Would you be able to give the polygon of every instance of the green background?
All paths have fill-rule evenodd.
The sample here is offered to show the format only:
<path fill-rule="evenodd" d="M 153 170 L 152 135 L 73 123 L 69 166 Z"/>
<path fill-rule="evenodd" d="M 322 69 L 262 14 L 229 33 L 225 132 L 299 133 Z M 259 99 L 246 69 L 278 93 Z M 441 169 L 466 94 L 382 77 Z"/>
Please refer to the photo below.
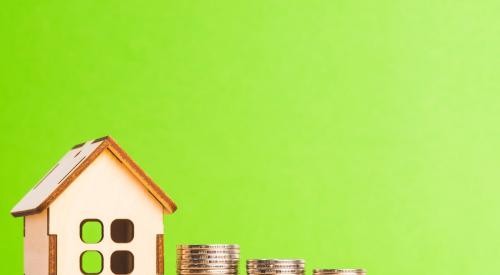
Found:
<path fill-rule="evenodd" d="M 308 271 L 316 267 L 364 267 L 372 274 L 459 274 L 498 274 L 500 218 L 499 182 L 500 127 L 500 16 L 500 0 L 336 1 L 233 1 L 28 0 L 3 2 L 0 12 L 0 168 L 0 238 L 1 274 L 22 274 L 22 220 L 10 217 L 9 210 L 71 146 L 82 141 L 111 134 L 180 206 L 174 215 L 166 217 L 166 273 L 175 273 L 175 243 L 240 243 L 242 259 L 262 257 L 305 257 Z"/>

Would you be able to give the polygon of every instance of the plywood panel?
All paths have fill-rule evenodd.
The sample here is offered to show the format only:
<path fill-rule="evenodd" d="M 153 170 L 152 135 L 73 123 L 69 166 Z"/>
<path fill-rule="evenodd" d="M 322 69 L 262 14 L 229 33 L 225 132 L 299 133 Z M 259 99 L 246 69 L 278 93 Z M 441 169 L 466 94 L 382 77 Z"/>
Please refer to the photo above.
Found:
<path fill-rule="evenodd" d="M 47 234 L 47 209 L 41 213 L 25 217 L 25 226 L 24 249 L 24 273 L 27 275 L 47 275 L 49 268 L 49 237 Z"/>
<path fill-rule="evenodd" d="M 49 206 L 70 185 L 87 167 L 91 165 L 96 158 L 104 151 L 111 152 L 129 171 L 134 176 L 140 181 L 143 185 L 160 203 L 164 207 L 165 213 L 170 214 L 176 211 L 176 205 L 168 196 L 130 157 L 112 138 L 108 136 L 87 142 L 73 147 L 47 174 L 31 191 L 26 194 L 16 206 L 12 209 L 11 214 L 15 216 L 23 216 L 35 214 L 40 212 Z"/>
<path fill-rule="evenodd" d="M 161 235 L 157 235 L 157 242 L 156 246 L 157 250 L 157 274 L 159 275 L 163 275 L 164 273 L 164 236 L 162 233 Z"/>
<path fill-rule="evenodd" d="M 89 141 L 80 147 L 71 150 L 66 154 L 62 158 L 40 181 L 32 190 L 25 195 L 12 210 L 12 212 L 18 212 L 29 211 L 37 208 L 58 188 L 60 183 L 67 177 L 102 143 L 102 141 L 96 142 Z"/>
<path fill-rule="evenodd" d="M 57 266 L 59 274 L 79 274 L 79 258 L 81 253 L 86 250 L 97 250 L 101 252 L 104 258 L 104 268 L 102 274 L 112 274 L 109 263 L 111 254 L 117 250 L 130 250 L 135 256 L 134 274 L 145 275 L 152 275 L 157 274 L 157 234 L 163 234 L 163 207 L 147 190 L 139 180 L 110 152 L 106 150 L 52 203 L 50 215 L 50 234 L 57 234 L 58 258 Z M 86 219 L 99 219 L 103 225 L 104 239 L 98 244 L 86 244 L 81 241 L 79 235 L 80 222 Z M 131 243 L 119 244 L 113 242 L 109 233 L 111 224 L 114 219 L 130 219 L 134 224 L 134 238 Z"/>
<path fill-rule="evenodd" d="M 48 271 L 49 275 L 57 275 L 57 235 L 49 235 L 49 255 L 48 264 L 49 266 Z"/>

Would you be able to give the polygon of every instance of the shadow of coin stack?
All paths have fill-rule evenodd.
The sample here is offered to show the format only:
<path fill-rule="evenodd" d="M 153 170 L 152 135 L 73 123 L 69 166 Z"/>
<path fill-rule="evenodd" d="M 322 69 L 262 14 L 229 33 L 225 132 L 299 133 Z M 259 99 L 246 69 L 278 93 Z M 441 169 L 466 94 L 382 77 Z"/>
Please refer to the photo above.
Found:
<path fill-rule="evenodd" d="M 362 269 L 314 269 L 313 271 L 313 275 L 366 275 L 366 270 Z"/>
<path fill-rule="evenodd" d="M 247 261 L 247 274 L 250 275 L 304 275 L 304 269 L 305 261 L 301 259 L 252 259 Z"/>
<path fill-rule="evenodd" d="M 238 267 L 240 255 L 239 245 L 231 244 L 211 244 L 207 245 L 177 245 L 177 275 L 212 275 L 216 274 L 225 275 L 234 275 L 238 274 Z"/>

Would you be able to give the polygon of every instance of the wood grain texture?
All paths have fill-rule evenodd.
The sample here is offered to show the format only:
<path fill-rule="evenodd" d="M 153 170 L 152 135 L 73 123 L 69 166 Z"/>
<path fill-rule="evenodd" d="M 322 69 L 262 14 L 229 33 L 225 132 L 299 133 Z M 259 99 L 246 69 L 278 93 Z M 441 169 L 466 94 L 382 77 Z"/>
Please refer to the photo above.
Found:
<path fill-rule="evenodd" d="M 107 136 L 95 140 L 92 142 L 102 141 L 97 148 L 76 167 L 58 186 L 50 195 L 46 197 L 41 204 L 34 208 L 21 211 L 12 212 L 11 214 L 16 217 L 29 215 L 39 213 L 45 209 L 77 178 L 106 148 L 125 165 L 140 181 L 146 188 L 160 203 L 168 214 L 175 212 L 177 206 L 168 196 L 131 158 L 111 137 Z"/>
<path fill-rule="evenodd" d="M 157 242 L 156 246 L 157 254 L 156 264 L 157 270 L 157 275 L 163 275 L 164 273 L 164 235 L 162 234 L 158 234 L 157 237 Z"/>
<path fill-rule="evenodd" d="M 48 258 L 49 263 L 49 267 L 48 274 L 51 275 L 56 275 L 57 273 L 57 235 L 49 235 L 49 260 Z"/>
<path fill-rule="evenodd" d="M 164 233 L 163 219 L 164 208 L 148 191 L 134 174 L 108 150 L 104 150 L 94 162 L 50 205 L 50 229 L 49 233 L 57 235 L 58 241 L 57 270 L 58 274 L 69 275 L 81 274 L 77 259 L 81 258 L 81 253 L 86 250 L 99 250 L 105 258 L 103 274 L 112 275 L 110 262 L 111 254 L 118 250 L 124 250 L 132 252 L 134 256 L 134 274 L 145 275 L 156 275 L 157 235 Z M 102 224 L 104 238 L 97 244 L 85 244 L 80 237 L 81 222 L 88 219 L 98 219 Z M 117 219 L 128 219 L 134 223 L 134 239 L 128 243 L 116 243 L 111 237 L 112 224 Z"/>
<path fill-rule="evenodd" d="M 25 225 L 25 236 L 23 240 L 24 260 L 23 262 L 24 272 L 29 275 L 47 275 L 49 267 L 49 246 L 50 244 L 49 235 L 47 231 L 48 215 L 48 209 L 37 214 L 24 217 Z"/>
<path fill-rule="evenodd" d="M 109 144 L 108 147 L 109 150 L 119 158 L 122 162 L 145 186 L 150 192 L 162 205 L 165 209 L 167 213 L 172 213 L 176 211 L 177 207 L 176 205 L 162 189 L 135 163 L 132 159 L 111 137 L 107 137 L 102 144 Z"/>

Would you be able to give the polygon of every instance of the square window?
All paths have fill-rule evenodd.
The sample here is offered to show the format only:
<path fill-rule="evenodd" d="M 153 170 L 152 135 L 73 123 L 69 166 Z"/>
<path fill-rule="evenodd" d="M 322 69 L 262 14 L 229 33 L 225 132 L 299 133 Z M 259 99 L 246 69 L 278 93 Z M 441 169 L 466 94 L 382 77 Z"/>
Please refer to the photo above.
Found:
<path fill-rule="evenodd" d="M 111 224 L 111 237 L 114 242 L 119 243 L 127 243 L 132 241 L 134 237 L 134 225 L 130 220 L 126 219 L 115 219 Z"/>
<path fill-rule="evenodd" d="M 115 274 L 131 274 L 134 268 L 134 257 L 132 253 L 128 251 L 116 251 L 112 253 L 111 258 L 111 271 Z"/>
<path fill-rule="evenodd" d="M 102 254 L 98 251 L 92 250 L 88 250 L 90 251 L 85 251 L 81 254 L 80 259 L 80 268 L 82 273 L 85 274 L 99 274 L 102 272 L 103 268 L 103 258 Z"/>
<path fill-rule="evenodd" d="M 103 227 L 102 222 L 96 219 L 88 219 L 81 222 L 80 227 L 80 236 L 81 240 L 85 243 L 92 244 L 99 243 L 103 238 Z"/>

